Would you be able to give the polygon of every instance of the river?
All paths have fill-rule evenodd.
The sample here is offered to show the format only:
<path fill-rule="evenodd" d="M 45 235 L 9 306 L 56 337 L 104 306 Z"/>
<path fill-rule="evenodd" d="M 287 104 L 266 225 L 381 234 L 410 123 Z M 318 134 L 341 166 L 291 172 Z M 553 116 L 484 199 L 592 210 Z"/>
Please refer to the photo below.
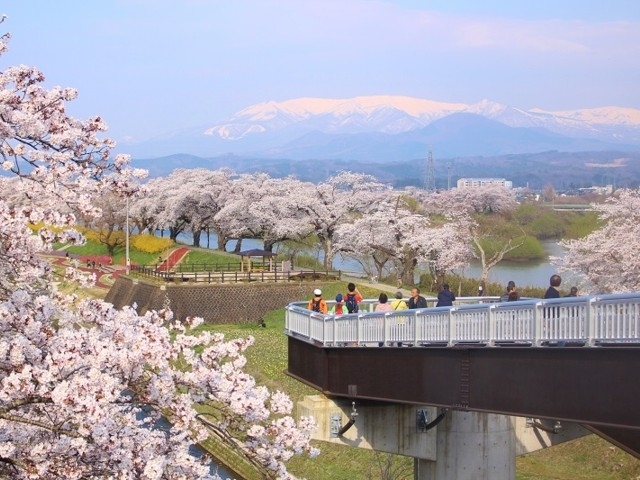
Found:
<path fill-rule="evenodd" d="M 530 286 L 537 287 L 549 287 L 549 277 L 557 272 L 557 267 L 552 264 L 549 257 L 562 257 L 565 253 L 564 249 L 555 241 L 544 241 L 543 244 L 547 257 L 538 261 L 523 262 L 503 261 L 490 270 L 489 277 L 489 281 L 499 283 L 505 285 L 512 279 L 518 287 Z M 467 277 L 480 278 L 482 270 L 480 263 L 476 261 L 468 267 L 457 272 Z M 568 289 L 572 286 L 580 283 L 580 279 L 574 275 L 563 273 L 563 277 L 562 288 Z"/>
<path fill-rule="evenodd" d="M 547 257 L 541 260 L 525 262 L 502 261 L 489 272 L 489 281 L 505 285 L 512 279 L 518 287 L 528 286 L 545 288 L 549 286 L 549 277 L 558 271 L 556 266 L 551 263 L 549 256 L 562 257 L 565 250 L 555 241 L 542 241 Z M 338 255 L 334 260 L 333 269 L 351 272 L 359 274 L 363 273 L 362 266 L 355 260 Z M 482 270 L 479 261 L 474 261 L 467 267 L 454 272 L 467 277 L 480 279 Z M 243 250 L 263 247 L 262 241 L 253 239 L 243 239 Z M 562 285 L 568 289 L 572 285 L 580 283 L 579 278 L 565 273 L 563 277 Z M 193 243 L 191 234 L 187 232 L 179 235 L 177 240 L 188 245 Z M 210 244 L 215 248 L 217 241 L 215 234 L 211 234 Z M 235 246 L 235 241 L 230 241 L 227 248 L 232 251 Z M 206 246 L 206 236 L 202 236 L 201 244 Z"/>

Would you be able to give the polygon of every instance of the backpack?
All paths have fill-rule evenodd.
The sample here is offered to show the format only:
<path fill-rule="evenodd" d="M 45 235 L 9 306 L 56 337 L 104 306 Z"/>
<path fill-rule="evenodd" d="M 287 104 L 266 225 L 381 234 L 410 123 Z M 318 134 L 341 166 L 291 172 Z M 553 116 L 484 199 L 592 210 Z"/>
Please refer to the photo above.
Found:
<path fill-rule="evenodd" d="M 355 294 L 347 294 L 346 297 L 345 305 L 347 309 L 348 313 L 357 313 L 358 311 L 358 305 Z"/>
<path fill-rule="evenodd" d="M 316 312 L 321 312 L 320 307 L 322 300 L 320 299 L 318 300 L 313 300 L 312 303 L 312 310 Z"/>

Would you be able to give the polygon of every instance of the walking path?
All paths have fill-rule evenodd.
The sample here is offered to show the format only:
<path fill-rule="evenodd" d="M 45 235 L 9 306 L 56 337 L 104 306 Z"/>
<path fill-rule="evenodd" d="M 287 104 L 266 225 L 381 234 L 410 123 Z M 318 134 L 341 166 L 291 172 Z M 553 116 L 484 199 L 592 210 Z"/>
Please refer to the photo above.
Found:
<path fill-rule="evenodd" d="M 190 249 L 186 247 L 181 247 L 174 250 L 169 254 L 167 258 L 161 261 L 157 267 L 156 272 L 165 272 L 169 271 L 173 268 L 189 253 Z"/>
<path fill-rule="evenodd" d="M 360 286 L 366 285 L 366 286 L 377 289 L 394 294 L 398 291 L 401 291 L 405 297 L 409 297 L 411 294 L 411 289 L 403 288 L 397 288 L 392 285 L 384 284 L 385 283 L 372 282 L 365 277 L 360 277 L 343 275 L 341 280 L 348 282 L 352 282 Z"/>
<path fill-rule="evenodd" d="M 65 251 L 55 251 L 53 252 L 48 252 L 45 256 L 51 259 L 52 264 L 58 265 L 62 267 L 68 267 L 73 266 L 73 262 L 74 260 L 78 261 L 78 270 L 89 273 L 94 274 L 96 279 L 95 283 L 95 287 L 109 289 L 117 277 L 125 272 L 125 267 L 116 265 L 100 265 L 96 267 L 88 267 L 73 255 L 67 257 Z"/>

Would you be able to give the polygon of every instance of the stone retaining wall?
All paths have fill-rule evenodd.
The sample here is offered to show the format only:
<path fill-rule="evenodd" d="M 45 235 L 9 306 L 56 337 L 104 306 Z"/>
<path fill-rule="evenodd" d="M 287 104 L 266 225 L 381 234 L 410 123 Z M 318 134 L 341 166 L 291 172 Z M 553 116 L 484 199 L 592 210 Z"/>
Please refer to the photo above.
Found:
<path fill-rule="evenodd" d="M 159 310 L 168 302 L 176 317 L 182 319 L 188 316 L 202 317 L 207 323 L 259 323 L 266 312 L 282 308 L 292 302 L 310 299 L 314 288 L 323 288 L 324 283 L 262 283 L 240 284 L 193 284 L 189 285 L 179 284 L 170 284 L 158 285 L 130 279 L 125 277 L 118 277 L 105 298 L 107 302 L 111 303 L 117 308 L 135 304 L 139 314 L 143 314 L 148 310 Z"/>

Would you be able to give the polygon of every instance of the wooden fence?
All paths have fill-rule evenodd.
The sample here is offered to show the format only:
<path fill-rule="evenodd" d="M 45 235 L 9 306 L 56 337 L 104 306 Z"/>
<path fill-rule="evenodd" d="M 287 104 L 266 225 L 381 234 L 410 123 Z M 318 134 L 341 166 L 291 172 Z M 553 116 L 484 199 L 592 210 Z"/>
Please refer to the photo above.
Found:
<path fill-rule="evenodd" d="M 167 282 L 221 283 L 264 282 L 273 282 L 314 281 L 337 280 L 341 278 L 342 274 L 341 270 L 301 270 L 283 271 L 279 269 L 272 271 L 239 271 L 239 263 L 237 270 L 230 270 L 230 264 L 224 268 L 213 269 L 214 264 L 204 265 L 193 264 L 195 269 L 184 268 L 173 271 L 158 271 L 157 266 L 132 266 L 132 273 L 161 279 Z M 189 263 L 183 267 L 190 267 Z"/>

